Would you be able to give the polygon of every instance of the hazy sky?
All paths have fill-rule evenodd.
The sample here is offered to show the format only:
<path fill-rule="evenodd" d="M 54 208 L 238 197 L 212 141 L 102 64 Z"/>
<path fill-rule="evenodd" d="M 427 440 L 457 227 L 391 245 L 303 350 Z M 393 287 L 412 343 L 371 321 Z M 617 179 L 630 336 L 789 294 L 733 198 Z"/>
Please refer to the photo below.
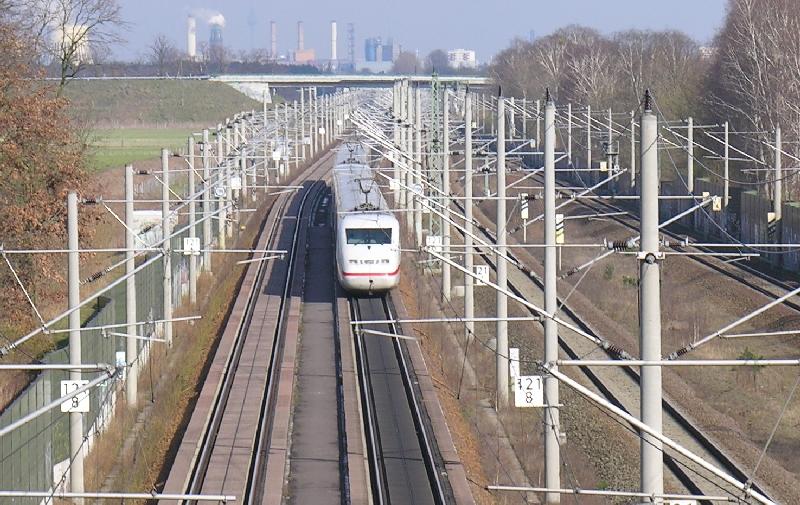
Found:
<path fill-rule="evenodd" d="M 330 20 L 337 20 L 339 28 L 339 59 L 346 57 L 346 24 L 354 22 L 357 58 L 363 58 L 363 39 L 371 36 L 392 37 L 406 49 L 417 50 L 423 55 L 436 48 L 464 48 L 476 50 L 479 61 L 483 62 L 517 36 L 527 38 L 532 29 L 537 35 L 545 35 L 562 26 L 575 23 L 590 26 L 606 33 L 632 28 L 649 29 L 671 28 L 684 31 L 701 42 L 711 39 L 723 20 L 727 0 L 494 0 L 485 1 L 465 0 L 293 0 L 274 2 L 251 0 L 119 0 L 123 8 L 123 17 L 131 24 L 125 36 L 128 43 L 114 51 L 117 56 L 128 59 L 146 54 L 148 45 L 156 34 L 165 33 L 183 51 L 186 46 L 186 17 L 189 12 L 198 12 L 198 42 L 208 39 L 208 27 L 202 16 L 203 11 L 217 11 L 225 15 L 224 43 L 235 51 L 257 47 L 269 47 L 269 22 L 274 19 L 278 24 L 278 49 L 281 53 L 296 48 L 296 22 L 303 19 L 305 27 L 305 47 L 316 49 L 318 58 L 330 58 Z"/>

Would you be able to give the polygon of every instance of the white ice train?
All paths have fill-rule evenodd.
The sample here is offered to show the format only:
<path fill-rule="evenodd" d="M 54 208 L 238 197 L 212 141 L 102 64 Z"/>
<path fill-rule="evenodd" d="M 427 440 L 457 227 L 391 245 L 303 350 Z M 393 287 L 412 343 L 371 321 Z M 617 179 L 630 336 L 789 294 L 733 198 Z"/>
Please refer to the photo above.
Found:
<path fill-rule="evenodd" d="M 338 279 L 343 288 L 352 293 L 368 294 L 384 292 L 392 289 L 399 283 L 400 257 L 399 228 L 398 220 L 388 207 L 379 187 L 380 178 L 368 164 L 363 146 L 356 143 L 345 143 L 339 149 L 334 170 L 334 186 L 336 205 L 336 258 Z"/>

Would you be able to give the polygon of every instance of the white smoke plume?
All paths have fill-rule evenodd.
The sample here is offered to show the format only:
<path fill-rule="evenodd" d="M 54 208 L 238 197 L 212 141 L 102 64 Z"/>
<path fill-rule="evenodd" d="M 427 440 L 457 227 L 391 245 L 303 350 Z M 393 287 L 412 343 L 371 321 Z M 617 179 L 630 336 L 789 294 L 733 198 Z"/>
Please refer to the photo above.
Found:
<path fill-rule="evenodd" d="M 193 15 L 199 18 L 203 19 L 209 24 L 216 24 L 225 27 L 225 19 L 223 15 L 219 12 L 215 10 L 206 8 L 196 8 L 191 11 Z"/>

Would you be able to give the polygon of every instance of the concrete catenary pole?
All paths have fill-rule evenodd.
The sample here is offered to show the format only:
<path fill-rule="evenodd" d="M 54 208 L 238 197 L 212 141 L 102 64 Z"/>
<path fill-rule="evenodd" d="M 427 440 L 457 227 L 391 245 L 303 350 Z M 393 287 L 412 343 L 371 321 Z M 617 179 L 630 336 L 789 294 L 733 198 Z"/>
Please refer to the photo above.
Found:
<path fill-rule="evenodd" d="M 172 324 L 170 321 L 172 318 L 172 290 L 171 247 L 170 243 L 171 239 L 170 205 L 169 178 L 169 170 L 168 149 L 162 149 L 162 177 L 163 181 L 162 188 L 162 248 L 164 252 L 163 261 L 163 281 L 162 285 L 163 295 L 163 328 L 164 338 L 168 347 L 172 346 Z"/>
<path fill-rule="evenodd" d="M 631 111 L 631 116 L 630 129 L 631 133 L 630 138 L 630 187 L 635 189 L 636 181 L 636 130 L 635 111 Z"/>
<path fill-rule="evenodd" d="M 464 116 L 465 122 L 464 161 L 465 176 L 464 183 L 465 205 L 464 263 L 464 267 L 467 272 L 473 272 L 473 240 L 472 236 L 473 230 L 473 186 L 472 182 L 473 176 L 472 131 L 472 104 L 473 94 L 467 89 L 465 95 L 465 103 Z M 466 341 L 465 353 L 468 348 L 474 334 L 474 283 L 472 275 L 464 274 L 464 305 Z"/>
<path fill-rule="evenodd" d="M 326 125 L 325 127 L 326 147 L 329 146 L 333 139 L 332 134 L 331 108 L 331 95 L 329 94 L 325 96 L 325 103 L 324 101 L 325 109 L 325 121 Z"/>
<path fill-rule="evenodd" d="M 400 90 L 399 81 L 394 81 L 393 90 L 393 107 L 392 111 L 393 133 L 393 147 L 398 151 L 400 144 L 400 132 L 401 128 L 400 123 L 401 110 Z M 401 161 L 395 152 L 393 156 L 393 177 L 396 182 L 393 193 L 394 204 L 396 208 L 400 201 L 400 176 L 401 172 L 400 165 Z"/>
<path fill-rule="evenodd" d="M 203 188 L 203 235 L 203 270 L 211 273 L 212 224 L 211 213 L 210 167 L 209 152 L 209 131 L 205 128 L 202 133 L 203 144 L 202 146 Z"/>
<path fill-rule="evenodd" d="M 301 140 L 299 134 L 299 116 L 298 101 L 294 99 L 293 104 L 293 120 L 294 142 L 294 150 L 293 155 L 295 159 L 295 167 L 299 167 L 301 158 L 300 151 L 300 142 Z"/>
<path fill-rule="evenodd" d="M 312 156 L 316 155 L 318 151 L 318 143 L 319 137 L 318 128 L 319 124 L 318 121 L 319 105 L 317 93 L 317 88 L 315 87 L 311 89 L 313 93 L 312 100 L 312 115 L 313 125 L 312 129 L 313 145 Z"/>
<path fill-rule="evenodd" d="M 693 138 L 694 134 L 693 117 L 689 117 L 687 123 L 687 189 L 689 193 L 694 193 L 694 142 Z"/>
<path fill-rule="evenodd" d="M 401 155 L 405 152 L 405 114 L 404 81 L 399 81 L 397 87 L 398 96 L 397 103 L 398 144 L 398 157 L 397 166 L 405 162 L 405 158 Z M 395 207 L 399 208 L 403 208 L 405 204 L 405 192 L 402 186 L 404 183 L 404 172 L 401 167 L 395 172 L 398 179 L 397 194 L 395 201 Z"/>
<path fill-rule="evenodd" d="M 264 89 L 262 93 L 262 115 L 264 123 L 264 127 L 266 127 L 266 122 L 268 111 L 267 113 L 268 105 L 268 101 L 267 99 L 269 95 L 269 93 L 268 89 Z"/>
<path fill-rule="evenodd" d="M 724 179 L 723 184 L 723 200 L 722 202 L 723 208 L 727 207 L 729 198 L 729 126 L 729 122 L 725 120 L 724 127 L 724 166 L 723 175 Z"/>
<path fill-rule="evenodd" d="M 327 147 L 329 143 L 329 135 L 330 131 L 328 123 L 328 102 L 329 94 L 324 94 L 321 99 L 321 127 L 323 131 L 321 138 L 322 146 L 321 151 Z"/>
<path fill-rule="evenodd" d="M 226 119 L 225 135 L 224 150 L 224 154 L 225 160 L 229 156 L 232 149 L 232 139 L 231 141 L 232 126 L 228 119 Z"/>
<path fill-rule="evenodd" d="M 443 177 L 443 183 L 442 190 L 445 196 L 444 203 L 445 209 L 450 210 L 450 148 L 449 125 L 449 93 L 447 87 L 444 87 L 443 94 L 443 157 L 442 161 Z M 442 301 L 449 301 L 451 296 L 451 267 L 449 263 L 450 256 L 449 252 L 450 246 L 450 224 L 448 219 L 442 219 L 442 236 L 443 254 L 447 261 L 444 261 L 442 265 Z M 449 218 L 448 212 L 444 214 Z M 472 202 L 466 202 L 468 206 Z"/>
<path fill-rule="evenodd" d="M 226 159 L 224 167 L 224 174 L 226 193 L 226 202 L 229 206 L 235 202 L 234 192 L 231 183 L 233 172 L 233 163 L 236 161 L 232 159 Z M 226 212 L 226 237 L 233 237 L 233 225 L 234 221 L 238 215 L 238 204 L 234 209 L 234 217 L 231 217 L 231 211 Z"/>
<path fill-rule="evenodd" d="M 68 210 L 68 247 L 70 251 L 68 255 L 68 299 L 69 307 L 72 311 L 69 316 L 69 355 L 70 365 L 81 365 L 81 325 L 80 310 L 77 309 L 80 303 L 79 241 L 78 220 L 78 199 L 76 193 L 72 192 L 68 194 L 67 206 Z M 70 455 L 72 459 L 70 466 L 70 479 L 71 491 L 78 492 L 84 492 L 83 412 L 69 412 L 69 429 Z M 71 381 L 79 381 L 83 378 L 80 370 L 70 370 L 69 375 Z"/>
<path fill-rule="evenodd" d="M 284 175 L 288 178 L 290 172 L 289 147 L 289 106 L 288 102 L 284 104 L 284 125 L 283 134 L 284 148 L 282 164 L 281 166 L 284 168 Z"/>
<path fill-rule="evenodd" d="M 130 335 L 136 335 L 137 308 L 136 289 L 134 272 L 135 268 L 135 231 L 133 166 L 128 164 L 125 168 L 125 210 L 126 232 L 126 292 L 126 332 Z M 138 394 L 138 372 L 139 368 L 138 357 L 138 340 L 133 338 L 126 338 L 126 363 L 127 367 L 126 382 L 126 404 L 133 409 L 137 406 Z"/>
<path fill-rule="evenodd" d="M 572 105 L 570 101 L 567 107 L 567 156 L 568 166 L 572 167 L 572 149 L 573 145 L 572 130 L 573 123 L 572 112 Z"/>
<path fill-rule="evenodd" d="M 491 107 L 493 100 L 494 102 L 494 97 L 490 96 L 485 96 L 487 104 L 487 108 L 489 112 L 486 119 L 490 126 L 490 135 L 495 136 L 496 130 L 495 121 L 492 120 L 491 113 Z"/>
<path fill-rule="evenodd" d="M 194 153 L 195 147 L 194 137 L 190 135 L 188 138 L 188 144 L 187 148 L 188 156 L 188 185 L 189 201 L 188 205 L 189 219 L 189 236 L 192 240 L 197 237 L 196 222 L 196 197 L 195 178 L 195 157 Z M 197 264 L 198 256 L 193 254 L 189 256 L 189 293 L 190 303 L 194 305 L 197 301 L 197 277 L 198 273 Z"/>
<path fill-rule="evenodd" d="M 545 246 L 544 282 L 545 312 L 554 315 L 558 312 L 557 301 L 557 268 L 555 146 L 556 141 L 555 118 L 555 104 L 550 99 L 549 90 L 545 105 L 544 160 L 544 240 Z M 560 427 L 558 378 L 548 375 L 545 380 L 545 417 L 544 428 L 545 450 L 545 487 L 552 489 L 560 489 L 560 456 L 559 439 Z M 544 357 L 546 363 L 554 363 L 558 358 L 558 325 L 551 317 L 544 320 L 545 339 L 544 346 Z M 545 498 L 548 505 L 560 503 L 560 493 L 547 493 Z"/>
<path fill-rule="evenodd" d="M 516 136 L 515 111 L 516 102 L 514 97 L 510 97 L 509 102 L 510 106 L 507 111 L 509 128 L 508 129 L 509 138 L 513 140 Z"/>
<path fill-rule="evenodd" d="M 777 126 L 775 132 L 775 154 L 774 173 L 773 196 L 773 209 L 775 220 L 777 226 L 776 231 L 776 238 L 779 238 L 780 221 L 782 217 L 782 139 L 780 126 Z"/>
<path fill-rule="evenodd" d="M 247 171 L 248 161 L 248 150 L 245 144 L 240 149 L 239 169 L 241 180 L 242 189 L 241 208 L 247 208 L 247 202 L 250 191 Z"/>
<path fill-rule="evenodd" d="M 305 98 L 305 90 L 301 86 L 300 91 L 300 122 L 301 140 L 301 157 L 303 161 L 305 161 L 306 155 L 306 148 L 305 139 L 307 135 L 306 130 L 306 124 L 305 117 L 306 113 Z"/>
<path fill-rule="evenodd" d="M 405 209 L 407 234 L 413 233 L 414 225 L 414 217 L 413 208 L 415 198 L 410 190 L 414 187 L 415 160 L 414 149 L 414 129 L 415 125 L 414 116 L 414 97 L 410 82 L 407 85 L 406 101 L 407 113 L 406 111 L 407 122 L 406 151 L 408 156 L 407 160 L 406 183 L 408 189 L 406 191 Z"/>
<path fill-rule="evenodd" d="M 216 135 L 217 144 L 216 153 L 216 162 L 218 166 L 222 164 L 224 147 L 223 147 L 222 124 L 217 124 Z"/>
<path fill-rule="evenodd" d="M 591 106 L 587 105 L 586 118 L 587 116 L 586 149 L 587 164 L 586 168 L 591 170 L 592 166 L 592 145 L 591 122 Z M 593 173 L 588 171 L 589 180 L 593 180 Z"/>
<path fill-rule="evenodd" d="M 613 117 L 612 110 L 611 108 L 608 109 L 607 124 L 607 158 L 606 162 L 609 173 L 613 173 L 613 164 L 614 158 L 611 153 L 613 149 L 612 147 L 613 137 Z M 616 183 L 615 179 L 612 184 Z"/>
<path fill-rule="evenodd" d="M 536 148 L 539 149 L 541 144 L 540 145 L 541 137 L 541 101 L 537 99 L 536 104 Z"/>
<path fill-rule="evenodd" d="M 508 305 L 506 292 L 507 288 L 506 229 L 506 190 L 505 135 L 506 131 L 505 122 L 505 100 L 501 95 L 498 99 L 497 122 L 497 203 L 496 210 L 497 232 L 497 247 L 495 257 L 497 268 L 496 314 L 498 319 L 496 325 L 496 364 L 497 410 L 506 407 L 508 403 L 509 381 L 508 323 L 507 319 Z"/>
<path fill-rule="evenodd" d="M 222 189 L 219 194 L 217 205 L 219 212 L 217 218 L 218 247 L 221 249 L 226 249 L 226 240 L 228 213 L 227 204 L 227 193 L 226 188 L 227 184 L 226 175 L 226 169 L 221 166 L 216 170 L 217 178 L 217 185 L 214 186 Z"/>
<path fill-rule="evenodd" d="M 415 90 L 415 122 L 414 167 L 414 181 L 416 190 L 423 192 L 422 187 L 422 89 L 418 85 Z M 414 198 L 414 220 L 415 242 L 417 247 L 421 247 L 423 242 L 422 213 L 422 206 L 421 195 Z"/>
<path fill-rule="evenodd" d="M 641 164 L 640 237 L 640 354 L 642 360 L 653 361 L 661 360 L 661 328 L 659 226 L 658 126 L 656 116 L 652 113 L 649 91 L 645 98 L 645 109 L 641 119 Z M 662 431 L 662 390 L 661 367 L 656 365 L 641 366 L 641 390 L 640 397 L 642 422 L 658 433 Z M 643 432 L 640 443 L 641 473 L 640 492 L 657 495 L 663 493 L 663 457 L 661 440 Z"/>
<path fill-rule="evenodd" d="M 527 119 L 528 115 L 527 108 L 527 102 L 526 98 L 522 98 L 522 118 L 521 124 L 522 128 L 522 138 L 527 140 Z"/>

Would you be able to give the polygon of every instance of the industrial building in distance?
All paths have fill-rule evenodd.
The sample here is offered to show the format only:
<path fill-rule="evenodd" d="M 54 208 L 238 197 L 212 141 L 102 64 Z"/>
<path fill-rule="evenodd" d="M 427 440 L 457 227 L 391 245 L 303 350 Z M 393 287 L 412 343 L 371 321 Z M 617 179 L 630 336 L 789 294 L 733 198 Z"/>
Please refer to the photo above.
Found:
<path fill-rule="evenodd" d="M 290 65 L 311 65 L 324 71 L 343 72 L 365 71 L 375 73 L 389 73 L 402 50 L 402 46 L 391 37 L 371 36 L 365 38 L 363 55 L 360 59 L 356 57 L 354 25 L 349 22 L 346 26 L 344 57 L 340 58 L 338 48 L 338 28 L 336 20 L 330 21 L 330 51 L 328 57 L 321 57 L 315 49 L 306 47 L 304 21 L 298 20 L 296 27 L 296 44 L 293 50 L 278 51 L 278 24 L 273 19 L 270 23 L 268 50 L 263 53 L 267 61 Z M 208 27 L 208 45 L 202 44 L 198 47 L 197 36 L 197 18 L 191 13 L 187 19 L 186 57 L 191 61 L 200 61 L 205 46 L 212 53 L 220 53 L 224 50 L 223 33 L 225 25 L 225 17 L 218 13 L 204 19 Z M 478 65 L 475 51 L 459 48 L 447 51 L 448 65 L 454 69 L 476 69 Z"/>
<path fill-rule="evenodd" d="M 454 49 L 447 52 L 449 66 L 455 69 L 466 68 L 477 68 L 477 63 L 476 54 L 474 50 L 460 49 Z"/>

